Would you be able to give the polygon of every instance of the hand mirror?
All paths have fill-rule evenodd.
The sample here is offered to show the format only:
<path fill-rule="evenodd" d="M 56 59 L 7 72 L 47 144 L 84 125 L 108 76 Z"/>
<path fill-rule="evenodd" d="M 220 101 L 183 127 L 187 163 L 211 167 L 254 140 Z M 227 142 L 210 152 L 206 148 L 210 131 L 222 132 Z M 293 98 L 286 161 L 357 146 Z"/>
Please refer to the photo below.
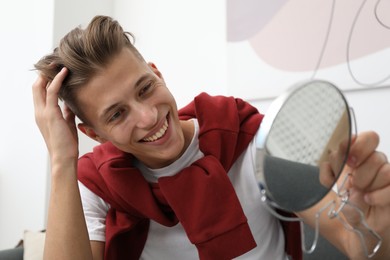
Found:
<path fill-rule="evenodd" d="M 289 212 L 298 212 L 309 208 L 324 198 L 336 182 L 342 171 L 348 156 L 352 132 L 356 130 L 356 126 L 352 124 L 353 120 L 351 110 L 342 92 L 334 85 L 326 81 L 316 80 L 298 84 L 290 89 L 273 101 L 264 117 L 256 139 L 258 158 L 257 173 L 256 178 L 262 194 L 262 199 L 266 204 L 271 213 L 283 220 L 292 221 L 302 221 L 298 219 L 285 219 L 273 209 L 279 209 Z M 320 170 L 323 164 L 331 165 L 334 181 L 325 187 L 320 183 Z M 345 196 L 345 203 L 336 210 L 333 209 L 328 213 L 329 217 L 337 217 L 339 213 L 348 202 L 348 196 Z M 318 236 L 318 227 L 317 225 L 315 240 L 311 249 L 307 250 L 303 247 L 305 252 L 312 252 L 315 248 Z M 379 236 L 366 225 L 367 230 L 372 233 L 376 240 L 381 241 Z M 371 254 L 370 250 L 364 248 L 368 256 Z M 362 214 L 360 209 L 355 207 L 357 212 Z M 352 227 L 351 231 L 361 232 Z M 362 242 L 365 247 L 364 238 L 362 234 Z M 348 193 L 339 194 L 340 198 Z M 365 223 L 363 214 L 361 223 Z"/>
<path fill-rule="evenodd" d="M 319 180 L 319 168 L 321 163 L 327 160 L 328 152 L 343 143 L 346 145 L 345 153 L 339 159 L 341 163 L 334 172 L 336 178 L 341 172 L 347 158 L 351 137 L 351 114 L 346 100 L 340 91 L 331 83 L 323 81 L 311 81 L 296 86 L 277 98 L 270 106 L 262 122 L 257 139 L 257 148 L 263 152 L 263 170 L 258 177 L 259 184 L 265 188 L 270 201 L 274 202 L 275 206 L 290 212 L 296 212 L 309 208 L 322 199 L 329 191 L 330 187 L 324 187 Z"/>

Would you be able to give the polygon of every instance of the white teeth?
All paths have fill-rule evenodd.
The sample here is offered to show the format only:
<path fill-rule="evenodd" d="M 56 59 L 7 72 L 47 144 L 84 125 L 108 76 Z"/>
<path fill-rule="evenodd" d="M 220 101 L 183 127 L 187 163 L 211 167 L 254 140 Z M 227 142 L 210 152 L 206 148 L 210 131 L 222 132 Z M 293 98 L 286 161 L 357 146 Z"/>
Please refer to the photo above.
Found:
<path fill-rule="evenodd" d="M 162 127 L 162 128 L 153 135 L 149 137 L 143 139 L 143 141 L 148 142 L 152 142 L 157 140 L 163 136 L 164 136 L 165 133 L 168 128 L 168 122 L 166 119 Z"/>

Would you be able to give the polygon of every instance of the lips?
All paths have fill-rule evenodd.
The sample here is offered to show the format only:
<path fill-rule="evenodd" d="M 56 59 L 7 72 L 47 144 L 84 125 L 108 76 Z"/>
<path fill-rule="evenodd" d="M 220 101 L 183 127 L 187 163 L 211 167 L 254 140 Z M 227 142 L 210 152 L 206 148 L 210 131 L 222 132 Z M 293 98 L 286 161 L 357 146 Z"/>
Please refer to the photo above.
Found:
<path fill-rule="evenodd" d="M 153 142 L 158 140 L 164 136 L 168 128 L 168 121 L 169 120 L 165 119 L 163 126 L 156 132 L 152 135 L 143 139 L 142 140 L 142 141 L 147 142 Z"/>

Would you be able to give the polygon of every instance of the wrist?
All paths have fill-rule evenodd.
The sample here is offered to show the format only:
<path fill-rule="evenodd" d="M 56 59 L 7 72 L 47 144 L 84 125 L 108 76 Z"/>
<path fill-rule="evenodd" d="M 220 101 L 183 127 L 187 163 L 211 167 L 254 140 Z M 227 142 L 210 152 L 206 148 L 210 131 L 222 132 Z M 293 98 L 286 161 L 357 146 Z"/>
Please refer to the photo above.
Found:
<path fill-rule="evenodd" d="M 51 174 L 52 178 L 56 179 L 60 178 L 61 179 L 66 177 L 67 178 L 71 177 L 69 178 L 77 179 L 77 164 L 78 160 L 74 158 L 67 158 L 69 159 L 64 158 L 58 159 L 54 159 L 52 158 L 50 162 L 51 166 Z"/>

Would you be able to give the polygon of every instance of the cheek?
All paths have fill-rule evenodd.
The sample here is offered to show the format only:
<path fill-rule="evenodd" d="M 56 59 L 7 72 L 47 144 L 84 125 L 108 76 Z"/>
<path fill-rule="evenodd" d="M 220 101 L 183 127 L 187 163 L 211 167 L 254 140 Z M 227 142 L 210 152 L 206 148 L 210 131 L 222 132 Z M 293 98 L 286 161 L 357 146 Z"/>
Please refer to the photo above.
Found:
<path fill-rule="evenodd" d="M 174 97 L 167 87 L 163 84 L 160 87 L 159 85 L 160 90 L 161 90 L 158 95 L 161 101 L 163 99 L 164 101 L 175 104 L 176 106 L 176 102 Z"/>
<path fill-rule="evenodd" d="M 104 136 L 106 139 L 114 144 L 128 144 L 131 139 L 130 133 L 131 133 L 130 129 L 125 125 L 127 124 L 123 124 L 110 128 L 112 129 L 107 129 L 104 134 Z"/>

